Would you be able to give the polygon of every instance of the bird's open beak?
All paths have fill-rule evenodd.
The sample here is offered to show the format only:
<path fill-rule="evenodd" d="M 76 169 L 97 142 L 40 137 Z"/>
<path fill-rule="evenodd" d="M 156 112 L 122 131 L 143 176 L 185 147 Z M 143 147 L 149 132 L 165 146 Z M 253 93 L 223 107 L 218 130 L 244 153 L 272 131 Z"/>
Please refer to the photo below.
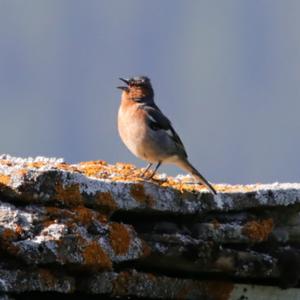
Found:
<path fill-rule="evenodd" d="M 129 81 L 123 78 L 118 78 L 125 83 L 126 83 L 127 86 L 118 86 L 117 88 L 125 91 L 129 91 L 128 90 Z"/>
<path fill-rule="evenodd" d="M 128 85 L 129 85 L 129 80 L 123 78 L 119 78 L 119 79 Z"/>

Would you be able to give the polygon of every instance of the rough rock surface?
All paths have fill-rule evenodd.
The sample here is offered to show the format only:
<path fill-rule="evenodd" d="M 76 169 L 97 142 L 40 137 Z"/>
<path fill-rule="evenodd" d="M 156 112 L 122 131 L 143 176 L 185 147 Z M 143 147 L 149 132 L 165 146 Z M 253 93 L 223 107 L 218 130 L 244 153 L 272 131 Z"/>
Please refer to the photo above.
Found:
<path fill-rule="evenodd" d="M 141 179 L 142 170 L 127 164 L 110 165 L 102 161 L 85 162 L 71 165 L 60 159 L 39 157 L 25 159 L 2 155 L 0 159 L 0 299 L 18 299 L 29 295 L 57 296 L 80 297 L 84 294 L 92 299 L 97 296 L 166 299 L 269 299 L 272 293 L 279 299 L 300 299 L 300 293 L 297 288 L 300 275 L 300 184 L 292 184 L 214 185 L 220 194 L 213 196 L 203 187 L 193 183 L 190 177 L 179 176 L 174 178 L 159 174 L 151 182 Z"/>

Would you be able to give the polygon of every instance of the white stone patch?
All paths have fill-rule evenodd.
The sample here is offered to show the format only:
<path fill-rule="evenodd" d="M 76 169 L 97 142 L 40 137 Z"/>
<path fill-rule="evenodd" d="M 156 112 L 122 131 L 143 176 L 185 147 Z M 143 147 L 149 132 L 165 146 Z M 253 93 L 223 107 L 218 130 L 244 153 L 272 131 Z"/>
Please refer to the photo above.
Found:
<path fill-rule="evenodd" d="M 57 255 L 57 241 L 66 234 L 68 229 L 67 229 L 66 225 L 62 224 L 52 224 L 40 231 L 40 234 L 32 239 L 28 239 L 20 242 L 17 242 L 18 246 L 22 248 L 24 252 L 29 251 L 27 248 L 31 249 L 29 248 L 37 249 L 37 245 L 42 244 L 44 244 L 48 250 L 49 249 L 54 255 Z"/>
<path fill-rule="evenodd" d="M 0 290 L 6 292 L 4 291 L 8 291 L 10 288 L 7 281 L 4 279 L 0 278 Z"/>
<path fill-rule="evenodd" d="M 14 157 L 8 154 L 1 154 L 0 156 L 0 160 L 8 160 L 13 163 L 18 164 L 32 163 L 37 162 L 41 162 L 47 164 L 52 164 L 65 162 L 63 158 L 59 158 L 51 157 L 50 158 L 41 156 L 24 158 L 16 157 Z"/>
<path fill-rule="evenodd" d="M 79 184 L 80 192 L 83 193 L 83 192 L 87 194 L 92 195 L 96 194 L 96 192 L 102 191 L 106 184 L 106 182 L 110 182 L 110 180 L 91 178 L 79 173 L 71 173 L 68 171 L 62 170 L 62 175 L 61 177 L 62 183 L 64 187 L 69 186 L 75 184 Z M 107 192 L 111 189 L 107 188 Z"/>
<path fill-rule="evenodd" d="M 195 182 L 195 180 L 193 176 L 189 174 L 183 175 L 184 174 L 179 174 L 173 178 L 175 179 L 173 180 L 180 182 L 184 181 L 185 182 L 189 181 L 191 182 Z"/>
<path fill-rule="evenodd" d="M 36 158 L 31 157 L 25 158 L 14 157 L 7 154 L 0 155 L 0 160 L 5 160 L 9 161 L 10 165 L 0 164 L 0 173 L 7 175 L 11 177 L 11 181 L 10 185 L 13 189 L 17 189 L 24 183 L 24 179 L 21 171 L 20 174 L 18 171 L 25 169 L 27 172 L 26 177 L 29 179 L 34 179 L 40 175 L 43 171 L 47 171 L 51 170 L 55 168 L 57 164 L 64 162 L 63 158 L 53 158 L 55 157 L 49 158 L 40 156 L 34 157 Z M 46 165 L 37 168 L 33 167 L 29 167 L 27 164 L 30 163 L 42 163 Z"/>
<path fill-rule="evenodd" d="M 0 201 L 0 223 L 1 227 L 10 229 L 14 231 L 17 229 L 17 225 L 21 226 L 23 230 L 28 231 L 33 227 L 33 223 L 36 218 L 37 220 L 37 216 L 33 213 L 28 212 L 17 209 L 14 205 Z"/>
<path fill-rule="evenodd" d="M 164 254 L 168 251 L 168 247 L 164 245 L 161 243 L 156 242 L 154 245 L 154 249 L 159 252 L 159 253 Z"/>
<path fill-rule="evenodd" d="M 218 194 L 214 196 L 214 200 L 216 204 L 217 208 L 222 209 L 223 209 L 224 204 L 223 200 L 224 198 L 222 194 L 218 193 Z"/>
<path fill-rule="evenodd" d="M 244 299 L 253 300 L 251 299 L 260 300 L 300 300 L 300 289 L 296 288 L 282 289 L 278 287 L 270 286 L 257 285 L 235 284 L 230 296 L 228 300 Z"/>
<path fill-rule="evenodd" d="M 264 205 L 269 204 L 267 203 L 271 201 L 273 202 L 277 204 L 275 205 L 283 205 L 285 206 L 293 204 L 300 201 L 300 184 L 298 183 L 282 183 L 274 182 L 276 183 L 268 184 L 264 184 L 255 186 L 254 191 L 256 191 L 256 198 L 259 202 L 260 204 Z M 269 197 L 268 193 L 270 190 L 273 194 L 272 199 L 270 199 L 270 195 Z"/>
<path fill-rule="evenodd" d="M 176 233 L 175 235 L 178 240 L 180 240 L 183 244 L 184 245 L 188 245 L 193 243 L 194 241 L 194 239 L 188 235 L 180 234 L 181 233 Z M 167 234 L 162 234 L 167 236 L 169 235 Z"/>
<path fill-rule="evenodd" d="M 156 176 L 159 180 L 164 181 L 166 181 L 168 177 L 166 173 L 160 173 L 156 174 Z"/>
<path fill-rule="evenodd" d="M 15 210 L 14 206 L 10 205 L 11 204 L 1 202 L 0 207 L 0 223 L 1 227 L 8 228 L 13 230 L 15 227 L 17 213 Z"/>
<path fill-rule="evenodd" d="M 31 240 L 32 242 L 40 244 L 41 243 L 46 241 L 50 241 L 54 240 L 56 241 L 58 240 L 65 235 L 68 231 L 68 229 L 66 225 L 64 224 L 52 224 L 42 230 L 38 236 Z"/>

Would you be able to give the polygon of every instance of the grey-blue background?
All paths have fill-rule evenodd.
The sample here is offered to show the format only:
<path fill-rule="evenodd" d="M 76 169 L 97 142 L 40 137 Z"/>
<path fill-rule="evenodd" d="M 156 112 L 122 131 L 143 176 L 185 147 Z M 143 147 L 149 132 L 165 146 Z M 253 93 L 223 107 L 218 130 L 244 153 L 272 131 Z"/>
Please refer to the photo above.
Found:
<path fill-rule="evenodd" d="M 132 162 L 142 167 L 144 163 L 134 158 L 120 141 L 116 127 L 116 116 L 121 92 L 115 88 L 119 83 L 117 77 L 140 74 L 148 75 L 152 80 L 156 93 L 156 100 L 161 108 L 170 118 L 185 144 L 191 160 L 210 181 L 236 183 L 286 181 L 299 181 L 300 47 L 300 1 L 294 0 L 208 1 L 114 0 L 105 1 L 47 0 L 0 0 L 0 121 L 1 135 L 0 152 L 21 156 L 32 156 L 39 155 L 63 157 L 70 162 L 99 159 L 113 163 L 117 161 Z M 161 169 L 173 175 L 181 171 L 175 168 L 165 167 Z"/>

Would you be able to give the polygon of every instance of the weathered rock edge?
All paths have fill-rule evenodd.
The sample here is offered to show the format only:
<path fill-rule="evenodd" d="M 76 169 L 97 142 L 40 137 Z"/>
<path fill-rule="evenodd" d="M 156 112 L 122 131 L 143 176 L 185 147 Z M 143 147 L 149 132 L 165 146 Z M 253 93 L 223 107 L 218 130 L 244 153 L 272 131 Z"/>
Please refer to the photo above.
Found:
<path fill-rule="evenodd" d="M 25 159 L 1 155 L 0 160 L 0 292 L 19 295 L 25 292 L 54 292 L 72 294 L 79 292 L 126 297 L 173 299 L 180 298 L 211 297 L 208 299 L 230 299 L 245 292 L 240 283 L 247 284 L 251 283 L 285 287 L 298 286 L 300 262 L 300 184 L 260 184 L 240 186 L 224 185 L 214 185 L 220 193 L 215 197 L 199 186 L 187 183 L 188 177 L 168 178 L 163 175 L 157 176 L 155 181 L 145 181 L 140 178 L 141 171 L 133 166 L 124 164 L 110 165 L 102 161 L 69 165 L 60 159 L 45 158 Z M 297 288 L 292 291 L 295 299 L 300 295 Z M 261 289 L 256 289 L 254 293 L 263 293 Z"/>

